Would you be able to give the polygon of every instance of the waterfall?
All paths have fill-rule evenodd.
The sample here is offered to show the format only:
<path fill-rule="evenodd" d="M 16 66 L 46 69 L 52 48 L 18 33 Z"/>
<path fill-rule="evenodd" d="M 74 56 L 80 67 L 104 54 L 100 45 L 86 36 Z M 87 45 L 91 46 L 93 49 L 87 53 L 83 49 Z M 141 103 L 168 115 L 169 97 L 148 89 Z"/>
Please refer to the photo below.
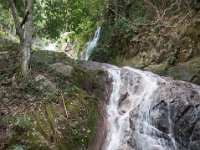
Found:
<path fill-rule="evenodd" d="M 161 149 L 165 149 L 164 144 L 160 144 L 159 139 L 155 139 L 151 136 L 154 131 L 149 118 L 148 113 L 150 109 L 153 99 L 152 95 L 157 88 L 157 81 L 155 77 L 149 73 L 144 73 L 141 71 L 130 68 L 123 68 L 122 70 L 118 68 L 111 68 L 107 70 L 113 78 L 113 90 L 107 110 L 108 116 L 109 130 L 107 138 L 108 145 L 106 147 L 107 150 L 113 150 L 124 149 L 122 150 L 132 149 L 131 144 L 129 144 L 135 137 L 134 141 L 138 149 L 146 150 L 150 150 L 158 146 Z M 134 131 L 131 129 L 130 119 L 130 115 L 134 111 L 139 111 L 136 120 L 134 120 L 135 124 Z"/>
<path fill-rule="evenodd" d="M 112 86 L 113 86 L 112 93 L 108 104 L 106 109 L 108 117 L 108 127 L 107 135 L 104 146 L 103 150 L 183 150 L 187 150 L 176 142 L 174 136 L 174 121 L 175 114 L 174 116 L 175 111 L 171 112 L 175 104 L 174 98 L 186 93 L 190 90 L 185 84 L 186 83 L 181 83 L 176 87 L 173 82 L 164 78 L 154 74 L 150 72 L 146 72 L 135 69 L 128 67 L 121 68 L 110 66 L 106 69 L 113 80 Z M 190 87 L 198 93 L 199 89 L 194 89 L 191 85 Z M 194 110 L 194 114 L 189 114 L 198 116 L 196 110 Z M 173 95 L 173 90 L 175 90 L 178 96 Z M 180 100 L 176 102 L 180 102 Z"/>
<path fill-rule="evenodd" d="M 100 32 L 101 28 L 99 26 L 98 28 L 95 32 L 95 34 L 92 40 L 86 44 L 86 47 L 83 51 L 81 58 L 81 60 L 86 60 L 87 61 L 88 60 L 93 49 L 97 46 L 97 42 L 98 42 L 100 36 Z"/>
<path fill-rule="evenodd" d="M 105 112 L 107 116 L 102 118 L 105 119 L 97 132 L 102 131 L 102 135 L 106 135 L 106 137 L 98 134 L 97 135 L 101 142 L 97 142 L 94 149 L 97 150 L 195 150 L 200 149 L 200 97 L 200 87 L 186 82 L 173 80 L 169 78 L 159 76 L 152 73 L 128 67 L 121 68 L 107 64 L 102 64 L 95 62 L 91 62 L 83 61 L 83 66 L 86 66 L 91 69 L 102 69 L 108 72 L 109 76 L 112 80 L 112 92 L 107 105 L 107 96 L 106 99 L 106 108 Z M 92 41 L 88 43 L 86 48 L 82 56 L 82 60 L 88 60 L 92 50 L 96 45 L 99 38 L 100 28 L 98 28 Z M 107 84 L 111 84 L 109 79 Z"/>

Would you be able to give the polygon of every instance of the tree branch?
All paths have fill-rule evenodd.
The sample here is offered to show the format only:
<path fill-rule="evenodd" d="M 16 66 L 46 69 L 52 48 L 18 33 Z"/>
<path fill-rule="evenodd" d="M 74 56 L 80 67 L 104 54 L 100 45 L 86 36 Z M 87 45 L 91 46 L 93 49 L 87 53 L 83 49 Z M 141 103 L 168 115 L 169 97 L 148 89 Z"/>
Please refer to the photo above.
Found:
<path fill-rule="evenodd" d="M 151 8 L 154 8 L 156 12 L 158 18 L 160 18 L 160 13 L 157 7 L 158 6 L 156 6 L 149 1 L 147 0 L 142 0 L 151 6 L 153 7 Z"/>
<path fill-rule="evenodd" d="M 20 21 L 18 15 L 17 10 L 15 6 L 15 2 L 14 4 L 13 0 L 8 0 L 12 14 L 14 21 L 16 30 L 16 34 L 21 38 L 23 37 L 23 30 L 20 25 Z"/>
<path fill-rule="evenodd" d="M 64 110 L 67 120 L 69 117 L 65 104 L 64 97 L 62 93 L 61 92 L 61 97 Z"/>
<path fill-rule="evenodd" d="M 160 19 L 159 17 L 156 22 L 153 24 L 157 24 L 158 22 L 162 20 L 165 15 L 167 11 L 171 10 L 178 2 L 178 0 L 176 0 L 175 3 L 171 4 L 169 7 L 164 10 L 162 15 L 160 15 Z"/>

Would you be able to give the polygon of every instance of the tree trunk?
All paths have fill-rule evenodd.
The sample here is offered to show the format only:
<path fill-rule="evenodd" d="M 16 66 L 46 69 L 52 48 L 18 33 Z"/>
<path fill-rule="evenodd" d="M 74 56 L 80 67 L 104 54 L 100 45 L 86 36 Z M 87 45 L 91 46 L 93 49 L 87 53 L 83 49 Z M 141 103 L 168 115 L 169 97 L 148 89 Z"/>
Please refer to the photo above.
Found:
<path fill-rule="evenodd" d="M 23 74 L 27 74 L 28 70 L 29 70 L 30 58 L 31 49 L 32 41 L 32 14 L 31 12 L 28 16 L 26 21 L 24 25 L 24 30 L 23 41 L 20 42 L 22 42 L 21 45 L 22 43 L 21 47 L 22 45 L 21 50 L 22 54 L 21 58 L 22 71 Z"/>
<path fill-rule="evenodd" d="M 21 26 L 20 24 L 19 17 L 17 11 L 17 10 L 13 1 L 14 0 L 8 0 L 14 21 L 17 35 L 19 36 L 20 42 L 21 58 L 21 62 L 22 74 L 25 75 L 27 74 L 29 70 L 30 58 L 31 49 L 32 39 L 32 15 L 34 3 L 34 0 L 25 0 L 26 5 L 25 12 L 24 25 L 24 29 L 22 29 L 23 23 Z"/>

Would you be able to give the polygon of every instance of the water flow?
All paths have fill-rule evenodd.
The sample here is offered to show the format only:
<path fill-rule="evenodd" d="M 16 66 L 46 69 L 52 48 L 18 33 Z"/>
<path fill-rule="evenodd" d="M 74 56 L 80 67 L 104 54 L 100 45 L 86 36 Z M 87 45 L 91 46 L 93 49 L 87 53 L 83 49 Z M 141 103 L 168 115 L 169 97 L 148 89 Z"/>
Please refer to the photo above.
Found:
<path fill-rule="evenodd" d="M 164 137 L 163 139 L 162 131 L 158 130 L 154 125 L 155 120 L 151 117 L 150 112 L 155 99 L 156 99 L 158 86 L 158 77 L 159 81 L 166 82 L 161 78 L 149 72 L 145 72 L 127 67 L 122 68 L 112 67 L 108 68 L 109 75 L 113 78 L 113 89 L 107 109 L 108 119 L 108 132 L 106 140 L 104 147 L 105 150 L 176 150 L 176 144 L 171 132 L 167 137 L 167 141 Z M 159 114 L 159 112 L 153 112 L 156 117 L 156 113 Z M 172 130 L 170 126 L 170 133 Z"/>
<path fill-rule="evenodd" d="M 88 42 L 86 45 L 86 47 L 83 51 L 81 58 L 81 60 L 86 60 L 87 61 L 88 60 L 93 49 L 97 46 L 97 42 L 98 42 L 100 36 L 100 32 L 101 28 L 99 26 L 98 28 L 95 32 L 95 34 L 92 40 L 93 41 Z"/>

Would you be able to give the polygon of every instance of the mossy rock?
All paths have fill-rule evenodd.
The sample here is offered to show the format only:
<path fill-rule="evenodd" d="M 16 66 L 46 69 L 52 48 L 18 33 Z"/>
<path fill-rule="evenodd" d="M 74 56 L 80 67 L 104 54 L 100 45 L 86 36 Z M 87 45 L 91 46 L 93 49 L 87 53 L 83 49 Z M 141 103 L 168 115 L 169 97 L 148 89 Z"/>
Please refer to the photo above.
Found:
<path fill-rule="evenodd" d="M 159 75 L 166 75 L 169 68 L 168 67 L 166 64 L 157 64 L 153 65 L 149 65 L 149 66 L 144 68 L 144 70 L 149 71 L 150 71 Z"/>
<path fill-rule="evenodd" d="M 191 82 L 198 84 L 200 84 L 200 57 L 196 57 L 187 62 L 187 66 L 189 70 L 193 73 L 193 79 L 192 77 Z"/>

